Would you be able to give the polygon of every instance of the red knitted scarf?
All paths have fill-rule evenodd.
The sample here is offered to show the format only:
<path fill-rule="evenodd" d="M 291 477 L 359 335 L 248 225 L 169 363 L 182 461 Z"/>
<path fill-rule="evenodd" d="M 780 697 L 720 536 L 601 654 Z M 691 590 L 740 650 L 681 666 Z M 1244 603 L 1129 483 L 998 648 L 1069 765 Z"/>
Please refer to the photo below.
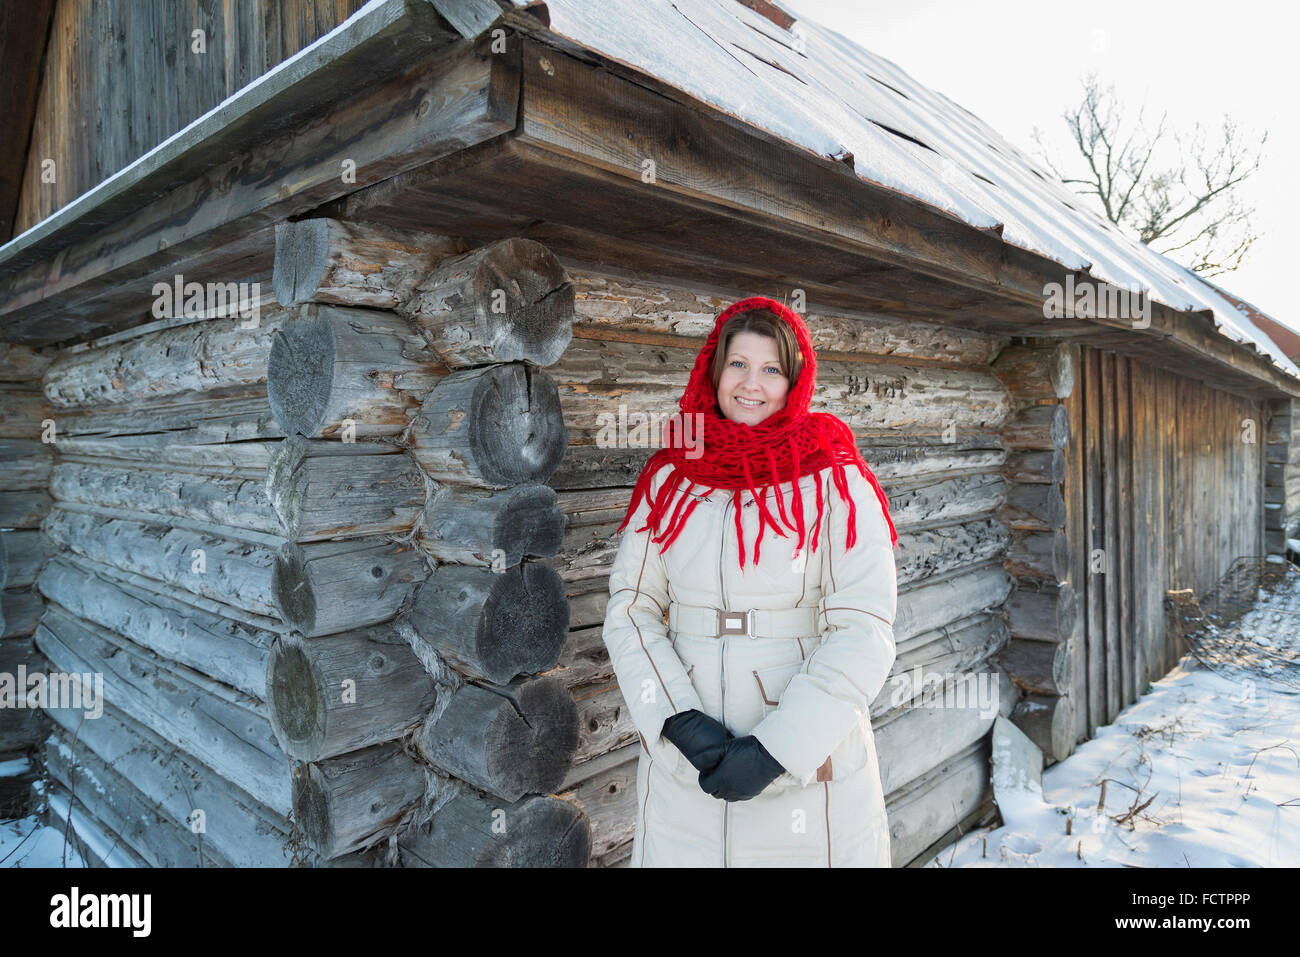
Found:
<path fill-rule="evenodd" d="M 650 508 L 647 524 L 637 532 L 653 529 L 652 538 L 666 552 L 701 499 L 695 498 L 682 510 L 695 485 L 703 486 L 702 495 L 721 488 L 733 492 L 740 565 L 743 571 L 746 553 L 741 524 L 741 490 L 748 490 L 758 503 L 760 526 L 753 550 L 756 563 L 766 525 L 782 537 L 786 535 L 759 492 L 776 485 L 776 502 L 781 521 L 798 535 L 797 557 L 804 541 L 802 495 L 797 479 L 831 465 L 836 486 L 849 509 L 846 549 L 856 542 L 856 507 L 848 488 L 845 465 L 854 465 L 873 486 L 890 530 L 892 545 L 898 542 L 885 493 L 859 453 L 851 428 L 834 414 L 808 412 L 816 381 L 816 357 L 806 325 L 796 313 L 771 298 L 751 297 L 736 302 L 722 312 L 696 360 L 677 413 L 668 420 L 664 446 L 652 454 L 638 478 L 629 507 L 619 531 L 627 525 L 643 496 L 648 497 L 651 478 L 665 462 L 673 466 Z M 723 325 L 738 312 L 764 307 L 783 319 L 795 332 L 803 358 L 803 369 L 787 396 L 785 407 L 753 427 L 721 416 L 711 378 L 711 367 Z M 811 550 L 816 551 L 823 511 L 821 483 L 817 484 L 817 516 Z M 698 416 L 692 420 L 700 424 L 689 443 L 684 441 L 682 415 Z M 781 483 L 792 482 L 794 522 L 788 516 Z M 677 495 L 684 480 L 690 482 L 685 491 Z"/>

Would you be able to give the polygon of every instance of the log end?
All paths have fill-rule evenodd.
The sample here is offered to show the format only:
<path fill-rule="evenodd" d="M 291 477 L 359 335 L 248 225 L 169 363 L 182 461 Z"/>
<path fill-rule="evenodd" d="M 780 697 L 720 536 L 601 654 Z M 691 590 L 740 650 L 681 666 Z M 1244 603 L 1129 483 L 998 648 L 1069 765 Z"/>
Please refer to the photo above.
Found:
<path fill-rule="evenodd" d="M 512 689 L 516 708 L 501 709 L 495 726 L 488 734 L 489 745 L 487 766 L 490 779 L 503 782 L 505 789 L 500 793 L 520 796 L 530 793 L 551 793 L 559 789 L 572 764 L 579 740 L 578 711 L 574 698 L 558 678 L 544 676 L 515 683 Z"/>
<path fill-rule="evenodd" d="M 325 421 L 334 385 L 336 362 L 336 345 L 333 329 L 328 321 L 315 316 L 299 318 L 285 325 L 274 334 L 267 367 L 267 396 L 274 418 L 286 435 L 320 436 L 325 426 L 334 424 Z"/>
<path fill-rule="evenodd" d="M 311 635 L 315 630 L 317 614 L 317 603 L 309 576 L 305 557 L 301 548 L 292 542 L 285 544 L 275 556 L 272 572 L 272 592 L 276 607 L 283 621 L 305 635 Z"/>
<path fill-rule="evenodd" d="M 521 361 L 547 367 L 558 361 L 572 339 L 575 291 L 556 256 L 540 242 L 513 236 L 441 262 L 420 284 L 417 294 L 407 305 L 403 312 L 422 329 L 428 341 L 450 367 Z"/>
<path fill-rule="evenodd" d="M 332 852 L 337 843 L 332 822 L 327 790 L 320 778 L 321 772 L 314 764 L 305 764 L 295 769 L 293 783 L 293 801 L 298 824 L 302 830 L 309 846 L 327 860 L 333 856 Z"/>
<path fill-rule="evenodd" d="M 325 703 L 317 692 L 322 685 L 311 658 L 303 647 L 300 635 L 280 635 L 273 644 L 267 659 L 266 679 L 268 715 L 272 728 L 286 753 L 300 760 L 309 761 L 319 757 L 325 737 Z"/>
<path fill-rule="evenodd" d="M 473 437 L 483 478 L 499 486 L 545 482 L 558 466 L 568 447 L 569 433 L 564 423 L 558 389 L 549 375 L 528 363 L 513 363 L 494 367 L 491 375 L 483 377 L 475 396 Z"/>
<path fill-rule="evenodd" d="M 570 611 L 565 585 L 560 575 L 551 566 L 536 562 L 526 562 L 507 572 L 493 575 L 497 580 L 485 607 L 481 625 L 479 646 L 482 663 L 494 673 L 487 676 L 492 682 L 503 683 L 523 674 L 534 674 L 546 671 L 555 666 L 568 635 Z"/>
<path fill-rule="evenodd" d="M 403 866 L 533 868 L 568 868 L 589 866 L 591 847 L 591 823 L 587 814 L 573 803 L 548 795 L 529 796 L 504 808 L 471 794 L 460 794 L 436 814 L 428 828 L 400 842 Z"/>
<path fill-rule="evenodd" d="M 278 223 L 275 228 L 275 249 L 272 286 L 275 297 L 283 307 L 308 301 L 324 279 L 329 253 L 328 218 L 317 218 L 293 222 Z"/>

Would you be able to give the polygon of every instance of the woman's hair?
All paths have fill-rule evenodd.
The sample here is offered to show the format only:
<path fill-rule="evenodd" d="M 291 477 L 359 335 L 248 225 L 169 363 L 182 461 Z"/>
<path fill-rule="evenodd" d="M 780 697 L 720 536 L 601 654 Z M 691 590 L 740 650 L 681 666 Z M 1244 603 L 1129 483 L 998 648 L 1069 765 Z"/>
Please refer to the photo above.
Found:
<path fill-rule="evenodd" d="M 726 321 L 721 330 L 717 347 L 712 361 L 711 376 L 713 389 L 716 393 L 722 374 L 726 367 L 730 341 L 738 333 L 751 332 L 775 339 L 777 344 L 778 362 L 784 375 L 788 378 L 790 389 L 794 389 L 802 368 L 803 357 L 795 334 L 788 324 L 768 309 L 756 308 L 738 313 Z"/>

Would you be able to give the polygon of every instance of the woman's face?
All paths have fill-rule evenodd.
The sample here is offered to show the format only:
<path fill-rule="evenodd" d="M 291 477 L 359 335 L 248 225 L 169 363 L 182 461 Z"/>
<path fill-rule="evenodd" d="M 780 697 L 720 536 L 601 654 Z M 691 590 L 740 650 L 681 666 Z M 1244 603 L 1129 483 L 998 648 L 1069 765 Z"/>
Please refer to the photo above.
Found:
<path fill-rule="evenodd" d="M 718 403 L 722 413 L 728 419 L 753 426 L 758 424 L 784 408 L 790 383 L 780 368 L 776 339 L 746 330 L 731 337 L 723 371 L 720 377 L 717 393 Z"/>

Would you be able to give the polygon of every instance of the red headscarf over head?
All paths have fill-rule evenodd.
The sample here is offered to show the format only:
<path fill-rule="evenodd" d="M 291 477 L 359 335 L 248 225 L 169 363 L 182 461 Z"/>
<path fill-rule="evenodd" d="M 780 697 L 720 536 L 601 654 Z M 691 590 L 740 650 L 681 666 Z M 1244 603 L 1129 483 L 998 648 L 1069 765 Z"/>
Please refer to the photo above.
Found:
<path fill-rule="evenodd" d="M 806 325 L 796 313 L 773 299 L 755 296 L 734 303 L 718 316 L 714 327 L 698 355 L 677 413 L 668 419 L 664 446 L 651 456 L 639 476 L 620 533 L 636 511 L 641 498 L 648 495 L 651 478 L 665 462 L 673 466 L 650 508 L 647 524 L 636 531 L 654 530 L 651 540 L 668 549 L 701 499 L 685 494 L 699 484 L 703 495 L 722 488 L 733 492 L 740 564 L 744 569 L 745 555 L 740 508 L 741 490 L 748 490 L 758 502 L 760 523 L 753 556 L 757 563 L 764 529 L 770 525 L 782 538 L 786 534 L 764 501 L 766 487 L 776 486 L 776 501 L 781 520 L 804 541 L 802 497 L 798 478 L 831 465 L 837 490 L 849 507 L 846 549 L 856 542 L 856 508 L 848 489 L 845 466 L 852 463 L 873 486 L 891 533 L 891 546 L 898 542 L 885 494 L 858 451 L 851 428 L 834 414 L 808 411 L 816 383 L 816 357 Z M 710 371 L 723 325 L 739 312 L 764 307 L 785 321 L 795 333 L 803 359 L 801 374 L 788 392 L 785 407 L 754 426 L 730 420 L 720 413 Z M 817 484 L 817 518 L 811 546 L 815 553 L 823 511 L 821 483 Z M 794 522 L 789 519 L 780 483 L 792 482 Z M 684 440 L 691 433 L 682 431 L 684 414 L 698 424 L 691 445 Z M 677 495 L 684 479 L 690 483 L 684 493 Z M 666 528 L 660 529 L 664 516 L 669 516 Z"/>

